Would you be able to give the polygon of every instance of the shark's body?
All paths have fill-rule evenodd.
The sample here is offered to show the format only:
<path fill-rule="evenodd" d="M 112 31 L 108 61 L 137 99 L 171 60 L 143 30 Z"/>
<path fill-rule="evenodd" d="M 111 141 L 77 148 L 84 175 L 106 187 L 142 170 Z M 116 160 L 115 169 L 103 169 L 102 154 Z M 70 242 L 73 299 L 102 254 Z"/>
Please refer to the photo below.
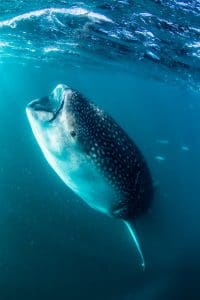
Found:
<path fill-rule="evenodd" d="M 32 102 L 27 106 L 27 114 L 34 134 L 48 162 L 65 183 L 86 202 L 93 208 L 110 216 L 123 219 L 126 223 L 135 241 L 144 265 L 144 259 L 131 222 L 139 215 L 146 211 L 150 204 L 153 194 L 152 182 L 149 170 L 141 153 L 137 147 L 120 126 L 108 115 L 91 102 L 90 102 L 77 92 L 63 85 L 58 85 L 54 90 L 50 97 L 46 97 Z"/>

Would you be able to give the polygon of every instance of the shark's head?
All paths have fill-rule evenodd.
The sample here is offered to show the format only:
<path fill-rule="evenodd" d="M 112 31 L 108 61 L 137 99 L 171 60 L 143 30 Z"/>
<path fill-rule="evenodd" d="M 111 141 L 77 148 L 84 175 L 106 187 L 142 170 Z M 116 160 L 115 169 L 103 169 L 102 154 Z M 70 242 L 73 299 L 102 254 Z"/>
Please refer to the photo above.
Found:
<path fill-rule="evenodd" d="M 95 122 L 99 123 L 98 120 L 99 114 L 95 106 L 76 91 L 64 85 L 59 84 L 48 97 L 40 98 L 29 103 L 26 108 L 26 112 L 34 135 L 46 159 L 56 172 L 63 180 L 68 185 L 74 190 L 77 190 L 70 182 L 73 178 L 73 182 L 78 182 L 78 178 L 74 175 L 76 171 L 80 174 L 85 172 L 84 165 L 97 157 L 97 153 L 93 153 L 99 148 L 95 145 L 95 136 L 99 128 L 95 128 Z"/>
<path fill-rule="evenodd" d="M 78 143 L 77 134 L 77 125 L 75 111 L 77 105 L 80 100 L 76 92 L 64 85 L 59 84 L 52 92 L 49 97 L 40 98 L 29 103 L 26 108 L 27 117 L 28 117 L 31 127 L 36 138 L 45 155 L 45 156 L 51 154 L 55 157 L 62 159 L 63 156 L 69 154 L 66 152 L 71 151 L 71 147 L 76 147 Z"/>

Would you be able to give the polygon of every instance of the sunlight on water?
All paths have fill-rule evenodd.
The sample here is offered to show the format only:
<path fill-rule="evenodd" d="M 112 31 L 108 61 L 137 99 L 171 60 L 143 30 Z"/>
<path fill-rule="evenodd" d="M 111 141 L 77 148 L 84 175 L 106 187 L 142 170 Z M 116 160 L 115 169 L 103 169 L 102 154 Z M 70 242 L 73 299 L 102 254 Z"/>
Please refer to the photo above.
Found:
<path fill-rule="evenodd" d="M 55 4 L 53 1 L 41 2 L 41 7 L 34 6 L 25 1 L 20 1 L 21 13 L 16 1 L 16 12 L 10 8 L 12 13 L 8 18 L 9 7 L 3 14 L 8 2 L 1 2 L 2 11 L 0 21 L 1 49 L 3 45 L 2 62 L 20 55 L 19 62 L 24 63 L 32 61 L 36 64 L 40 61 L 53 62 L 59 61 L 65 64 L 76 64 L 81 60 L 88 64 L 98 63 L 103 64 L 112 62 L 119 66 L 119 61 L 123 62 L 124 69 L 134 72 L 143 73 L 163 81 L 182 82 L 190 88 L 199 89 L 200 58 L 199 49 L 200 30 L 196 18 L 199 13 L 199 4 L 192 1 L 184 4 L 172 1 L 156 2 L 150 0 L 141 5 L 139 1 L 128 1 L 100 2 L 88 1 L 82 3 L 59 1 Z"/>

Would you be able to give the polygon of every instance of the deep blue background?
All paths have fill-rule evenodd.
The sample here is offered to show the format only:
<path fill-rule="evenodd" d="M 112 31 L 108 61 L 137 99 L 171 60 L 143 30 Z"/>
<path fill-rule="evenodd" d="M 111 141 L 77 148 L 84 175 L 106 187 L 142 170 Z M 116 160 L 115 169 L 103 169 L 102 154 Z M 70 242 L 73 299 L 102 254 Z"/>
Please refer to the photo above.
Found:
<path fill-rule="evenodd" d="M 35 69 L 31 64 L 26 66 L 5 64 L 0 66 L 1 79 L 0 84 L 0 209 L 0 299 L 94 299 L 122 300 L 137 299 L 199 299 L 200 249 L 199 197 L 200 193 L 199 177 L 200 159 L 200 125 L 199 121 L 200 113 L 199 95 L 180 88 L 175 85 L 169 85 L 148 79 L 140 79 L 133 74 L 112 69 L 101 68 L 96 71 L 91 68 L 54 67 L 45 65 Z M 112 115 L 126 130 L 142 150 L 149 165 L 156 185 L 156 195 L 150 212 L 136 223 L 147 264 L 145 273 L 140 268 L 137 253 L 130 237 L 123 223 L 107 218 L 88 207 L 65 186 L 47 164 L 31 132 L 25 113 L 25 106 L 31 100 L 48 94 L 59 83 L 65 83 L 77 89 Z M 162 155 L 166 160 L 160 161 L 155 158 Z M 162 139 L 169 140 L 168 144 L 159 143 Z M 188 151 L 183 151 L 182 146 L 188 146 Z"/>

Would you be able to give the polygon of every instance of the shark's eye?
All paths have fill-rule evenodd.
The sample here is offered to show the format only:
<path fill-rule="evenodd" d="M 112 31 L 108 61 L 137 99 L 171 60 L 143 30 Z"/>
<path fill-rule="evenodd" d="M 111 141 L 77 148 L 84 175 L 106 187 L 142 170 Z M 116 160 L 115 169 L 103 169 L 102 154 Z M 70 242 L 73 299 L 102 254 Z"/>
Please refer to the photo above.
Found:
<path fill-rule="evenodd" d="M 74 131 L 70 131 L 70 135 L 73 137 L 77 136 L 76 135 L 76 132 Z"/>

